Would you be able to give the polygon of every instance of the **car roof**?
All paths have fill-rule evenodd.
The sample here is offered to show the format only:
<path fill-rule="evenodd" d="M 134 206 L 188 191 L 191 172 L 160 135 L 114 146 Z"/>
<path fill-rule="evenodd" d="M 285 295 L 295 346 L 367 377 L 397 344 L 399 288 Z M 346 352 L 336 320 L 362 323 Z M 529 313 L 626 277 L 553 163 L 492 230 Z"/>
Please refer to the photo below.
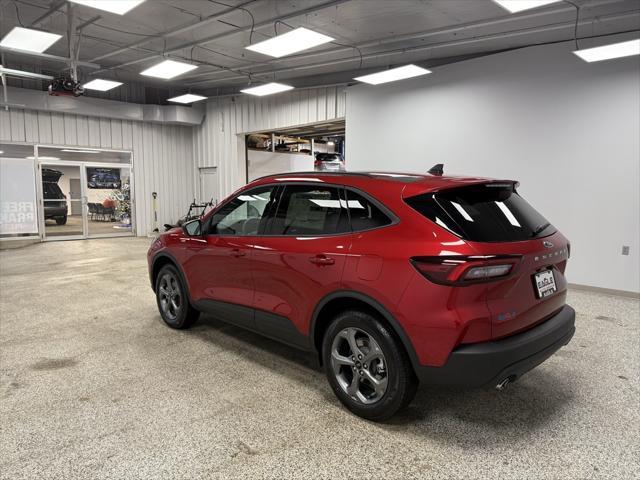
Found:
<path fill-rule="evenodd" d="M 366 189 L 367 186 L 382 186 L 387 190 L 396 189 L 402 191 L 402 196 L 407 197 L 427 192 L 475 184 L 502 182 L 513 184 L 517 182 L 510 180 L 499 180 L 482 177 L 450 176 L 441 176 L 426 174 L 395 172 L 375 172 L 371 171 L 357 172 L 295 172 L 264 176 L 253 181 L 248 185 L 256 186 L 268 183 L 293 182 L 313 182 L 351 186 Z"/>

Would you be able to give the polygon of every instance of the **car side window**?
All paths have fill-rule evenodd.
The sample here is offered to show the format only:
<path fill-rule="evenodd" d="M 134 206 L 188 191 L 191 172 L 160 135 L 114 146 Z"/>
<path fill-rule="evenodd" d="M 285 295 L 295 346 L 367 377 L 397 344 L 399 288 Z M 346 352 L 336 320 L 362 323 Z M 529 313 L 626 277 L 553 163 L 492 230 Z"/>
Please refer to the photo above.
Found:
<path fill-rule="evenodd" d="M 351 229 L 354 231 L 361 231 L 380 227 L 388 225 L 392 223 L 392 219 L 371 201 L 364 196 L 352 190 L 346 190 L 347 201 L 351 222 Z"/>
<path fill-rule="evenodd" d="M 217 212 L 211 218 L 210 226 L 207 230 L 209 234 L 220 235 L 246 236 L 257 235 L 263 215 L 272 199 L 272 194 L 276 186 L 271 186 L 253 189 L 243 193 L 227 203 Z"/>
<path fill-rule="evenodd" d="M 284 190 L 269 234 L 276 235 L 289 235 L 293 236 L 310 235 L 328 235 L 349 232 L 348 216 L 345 206 L 345 201 L 341 197 L 343 189 L 335 187 L 311 185 L 287 185 Z"/>

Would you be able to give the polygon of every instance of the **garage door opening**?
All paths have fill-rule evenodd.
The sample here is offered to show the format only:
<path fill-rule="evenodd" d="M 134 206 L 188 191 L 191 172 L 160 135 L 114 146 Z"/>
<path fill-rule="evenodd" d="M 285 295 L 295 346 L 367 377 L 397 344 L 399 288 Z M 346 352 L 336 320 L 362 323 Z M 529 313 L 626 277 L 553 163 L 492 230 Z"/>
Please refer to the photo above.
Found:
<path fill-rule="evenodd" d="M 247 182 L 269 175 L 292 172 L 331 170 L 341 170 L 346 168 L 345 120 L 336 120 L 277 130 L 251 133 L 245 136 Z"/>

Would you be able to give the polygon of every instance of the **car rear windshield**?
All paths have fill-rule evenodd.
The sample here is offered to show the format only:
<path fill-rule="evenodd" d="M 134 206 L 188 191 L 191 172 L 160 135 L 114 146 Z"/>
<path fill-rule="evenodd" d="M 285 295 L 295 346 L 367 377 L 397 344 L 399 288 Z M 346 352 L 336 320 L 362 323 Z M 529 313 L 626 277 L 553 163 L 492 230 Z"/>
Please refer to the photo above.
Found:
<path fill-rule="evenodd" d="M 63 199 L 64 195 L 61 190 L 57 183 L 47 182 L 43 181 L 42 185 L 43 189 L 43 195 L 45 199 Z"/>
<path fill-rule="evenodd" d="M 551 235 L 555 232 L 555 228 L 517 193 L 513 184 L 498 183 L 490 183 L 443 190 L 439 192 L 432 192 L 405 199 L 409 205 L 427 218 L 464 239 L 481 242 L 498 242 L 519 241 Z"/>

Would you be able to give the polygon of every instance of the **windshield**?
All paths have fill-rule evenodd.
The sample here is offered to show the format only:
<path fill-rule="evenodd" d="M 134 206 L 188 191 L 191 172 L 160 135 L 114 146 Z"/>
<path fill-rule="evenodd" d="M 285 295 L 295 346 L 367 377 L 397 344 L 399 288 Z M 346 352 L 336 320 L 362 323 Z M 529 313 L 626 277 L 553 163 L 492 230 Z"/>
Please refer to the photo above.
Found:
<path fill-rule="evenodd" d="M 427 218 L 464 239 L 481 242 L 498 242 L 519 241 L 551 235 L 557 230 L 516 192 L 513 184 L 500 184 L 484 184 L 444 190 L 439 192 L 424 194 L 406 199 L 409 205 Z"/>

